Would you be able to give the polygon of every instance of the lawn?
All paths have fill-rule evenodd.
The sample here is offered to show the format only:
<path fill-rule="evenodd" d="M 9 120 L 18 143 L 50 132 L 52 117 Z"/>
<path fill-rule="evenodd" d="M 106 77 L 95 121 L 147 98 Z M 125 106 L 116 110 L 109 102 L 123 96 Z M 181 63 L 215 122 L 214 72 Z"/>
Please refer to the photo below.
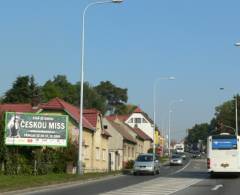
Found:
<path fill-rule="evenodd" d="M 80 181 L 91 179 L 95 179 L 108 176 L 111 175 L 116 175 L 120 173 L 118 172 L 110 172 L 108 173 L 87 173 L 82 176 L 66 174 L 52 174 L 37 176 L 12 176 L 0 175 L 0 192 L 23 189 L 28 188 L 43 186 L 47 185 L 63 183 L 67 182 Z"/>

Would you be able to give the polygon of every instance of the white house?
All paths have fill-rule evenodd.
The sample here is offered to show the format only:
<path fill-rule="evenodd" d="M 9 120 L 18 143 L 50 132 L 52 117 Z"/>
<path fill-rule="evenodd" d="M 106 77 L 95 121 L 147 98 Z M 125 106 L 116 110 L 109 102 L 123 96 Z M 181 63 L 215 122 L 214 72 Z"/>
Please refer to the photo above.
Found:
<path fill-rule="evenodd" d="M 128 116 L 128 118 L 126 118 L 124 122 L 133 128 L 137 127 L 138 128 L 140 129 L 152 139 L 153 139 L 154 125 L 153 121 L 152 121 L 148 115 L 139 108 L 136 108 L 133 113 Z"/>

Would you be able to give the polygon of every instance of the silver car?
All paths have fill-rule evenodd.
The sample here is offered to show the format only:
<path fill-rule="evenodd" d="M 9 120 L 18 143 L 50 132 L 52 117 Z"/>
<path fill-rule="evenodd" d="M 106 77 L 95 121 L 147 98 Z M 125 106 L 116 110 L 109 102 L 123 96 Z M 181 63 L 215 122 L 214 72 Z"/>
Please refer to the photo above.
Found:
<path fill-rule="evenodd" d="M 173 154 L 170 160 L 170 165 L 182 165 L 183 163 L 183 159 L 181 155 L 179 154 Z"/>
<path fill-rule="evenodd" d="M 133 170 L 133 174 L 136 175 L 139 173 L 150 173 L 154 175 L 160 173 L 160 165 L 159 161 L 155 155 L 153 154 L 140 154 L 137 158 L 134 164 Z"/>

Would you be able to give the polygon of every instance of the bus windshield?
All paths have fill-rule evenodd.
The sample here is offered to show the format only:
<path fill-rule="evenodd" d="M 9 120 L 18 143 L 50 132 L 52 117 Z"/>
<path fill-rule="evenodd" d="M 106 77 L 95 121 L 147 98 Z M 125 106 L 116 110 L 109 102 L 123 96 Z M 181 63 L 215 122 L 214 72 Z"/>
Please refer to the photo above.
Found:
<path fill-rule="evenodd" d="M 216 136 L 212 136 L 212 149 L 215 150 L 230 150 L 237 149 L 237 137 L 233 135 L 214 135 Z"/>

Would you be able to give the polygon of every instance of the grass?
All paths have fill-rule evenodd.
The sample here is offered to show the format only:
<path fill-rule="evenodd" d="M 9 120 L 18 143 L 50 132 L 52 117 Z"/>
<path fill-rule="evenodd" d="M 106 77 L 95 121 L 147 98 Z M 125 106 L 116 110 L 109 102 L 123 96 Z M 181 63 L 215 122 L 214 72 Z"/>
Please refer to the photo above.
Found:
<path fill-rule="evenodd" d="M 52 174 L 37 176 L 12 176 L 0 175 L 0 192 L 4 192 L 8 191 L 24 189 L 28 188 L 44 186 L 54 184 L 67 183 L 65 182 L 81 181 L 91 179 L 95 179 L 108 176 L 111 175 L 115 175 L 121 173 L 119 172 L 110 172 L 108 173 L 87 173 L 82 176 L 66 174 Z"/>
<path fill-rule="evenodd" d="M 164 163 L 168 161 L 169 158 L 166 156 L 160 158 L 160 163 Z"/>

